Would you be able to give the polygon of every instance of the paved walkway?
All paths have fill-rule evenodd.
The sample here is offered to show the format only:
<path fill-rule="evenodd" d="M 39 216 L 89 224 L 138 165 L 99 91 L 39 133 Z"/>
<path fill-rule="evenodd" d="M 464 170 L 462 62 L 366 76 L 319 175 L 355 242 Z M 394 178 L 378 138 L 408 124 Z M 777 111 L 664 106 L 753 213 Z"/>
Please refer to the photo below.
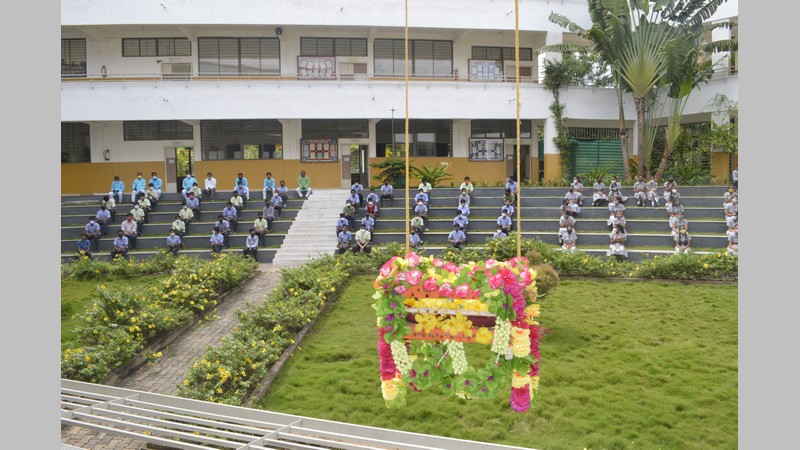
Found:
<path fill-rule="evenodd" d="M 271 264 L 260 264 L 257 273 L 245 284 L 226 297 L 225 301 L 218 307 L 217 319 L 194 326 L 163 351 L 163 355 L 157 362 L 143 366 L 121 383 L 119 387 L 170 395 L 175 394 L 193 360 L 203 355 L 209 346 L 215 346 L 221 337 L 228 335 L 238 323 L 236 311 L 244 308 L 247 303 L 257 303 L 263 301 L 267 292 L 277 285 L 280 280 L 280 271 Z M 61 442 L 82 449 L 138 450 L 147 448 L 145 443 L 123 438 L 119 436 L 68 425 L 61 432 Z"/>

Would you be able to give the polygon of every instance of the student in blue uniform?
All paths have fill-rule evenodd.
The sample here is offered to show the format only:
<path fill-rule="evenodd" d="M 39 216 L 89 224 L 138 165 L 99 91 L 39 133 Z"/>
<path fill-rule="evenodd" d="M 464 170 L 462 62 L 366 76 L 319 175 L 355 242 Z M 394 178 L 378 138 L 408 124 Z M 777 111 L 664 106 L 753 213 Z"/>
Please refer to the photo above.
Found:
<path fill-rule="evenodd" d="M 162 179 L 158 177 L 157 172 L 152 172 L 151 174 L 151 178 L 148 183 L 152 183 L 154 188 L 157 191 L 159 198 L 162 193 L 163 184 L 163 180 Z"/>
<path fill-rule="evenodd" d="M 211 245 L 212 253 L 220 253 L 223 248 L 224 243 L 224 239 L 220 232 L 219 228 L 214 227 L 210 240 Z"/>
<path fill-rule="evenodd" d="M 111 184 L 111 189 L 108 196 L 114 197 L 117 203 L 122 203 L 123 199 L 123 195 L 125 187 L 124 182 L 120 181 L 119 176 L 114 176 L 114 179 Z"/>
<path fill-rule="evenodd" d="M 254 260 L 258 261 L 257 255 L 259 243 L 259 238 L 255 228 L 251 228 L 249 231 L 249 234 L 245 241 L 245 246 L 243 250 L 244 257 L 251 256 Z"/>
<path fill-rule="evenodd" d="M 388 199 L 390 201 L 390 205 L 393 206 L 393 188 L 389 181 L 390 180 L 385 180 L 383 184 L 380 189 L 381 193 L 380 196 L 380 206 L 382 207 L 385 205 L 384 200 Z"/>
<path fill-rule="evenodd" d="M 230 223 L 225 219 L 223 215 L 217 215 L 217 221 L 214 225 L 214 228 L 218 228 L 220 233 L 223 237 L 223 243 L 226 248 L 230 248 L 230 242 L 229 237 L 230 239 L 231 228 Z"/>
<path fill-rule="evenodd" d="M 128 238 L 124 235 L 122 230 L 119 230 L 115 239 L 113 243 L 113 248 L 110 254 L 112 260 L 116 258 L 119 255 L 127 259 L 127 255 L 129 243 Z"/>
<path fill-rule="evenodd" d="M 355 181 L 354 179 L 350 189 L 355 191 L 359 198 L 359 206 L 363 207 L 364 205 L 363 185 L 356 179 Z"/>
<path fill-rule="evenodd" d="M 169 252 L 177 257 L 178 252 L 182 245 L 181 238 L 177 234 L 175 230 L 170 230 L 167 239 L 167 247 Z"/>
<path fill-rule="evenodd" d="M 466 240 L 465 234 L 459 229 L 459 225 L 455 224 L 453 227 L 453 231 L 451 231 L 448 237 L 448 242 L 450 243 L 450 247 L 456 248 L 460 250 L 463 249 L 464 244 Z"/>
<path fill-rule="evenodd" d="M 263 184 L 263 189 L 262 191 L 264 201 L 271 199 L 276 188 L 276 181 L 272 175 L 271 172 L 267 172 Z"/>
<path fill-rule="evenodd" d="M 248 188 L 248 193 L 249 191 L 249 186 L 247 178 L 244 177 L 242 173 L 238 173 L 236 179 L 234 180 L 234 184 L 233 189 L 236 189 L 239 185 L 239 183 L 243 183 L 241 184 L 246 188 Z"/>
<path fill-rule="evenodd" d="M 86 224 L 84 234 L 93 244 L 94 251 L 99 251 L 99 241 L 102 235 L 101 227 L 94 216 L 89 216 L 89 223 Z"/>
<path fill-rule="evenodd" d="M 111 215 L 107 208 L 105 204 L 101 204 L 100 210 L 96 214 L 95 219 L 96 217 L 97 222 L 100 226 L 102 235 L 108 235 L 108 227 L 111 223 Z"/>
<path fill-rule="evenodd" d="M 512 230 L 512 220 L 510 216 L 505 212 L 501 212 L 501 214 L 497 220 L 497 225 L 500 225 L 506 234 L 510 233 Z"/>
<path fill-rule="evenodd" d="M 188 198 L 187 195 L 197 181 L 190 172 L 182 181 L 182 189 L 181 193 L 185 200 Z"/>
<path fill-rule="evenodd" d="M 237 209 L 233 206 L 232 202 L 228 201 L 226 206 L 223 210 L 222 214 L 229 223 L 234 234 L 237 230 L 238 220 L 238 214 Z"/>
<path fill-rule="evenodd" d="M 352 242 L 352 234 L 348 229 L 347 225 L 343 225 L 342 230 L 338 234 L 338 239 L 337 252 L 340 254 L 347 252 L 351 248 Z"/>
<path fill-rule="evenodd" d="M 411 227 L 410 231 L 409 242 L 410 247 L 415 249 L 420 247 L 422 245 L 422 241 L 420 237 L 417 232 L 416 228 Z"/>
<path fill-rule="evenodd" d="M 453 225 L 458 225 L 460 230 L 464 233 L 465 237 L 465 242 L 467 241 L 468 237 L 467 238 L 469 219 L 463 215 L 461 211 L 457 211 L 457 213 L 453 221 Z"/>
<path fill-rule="evenodd" d="M 77 252 L 75 256 L 76 259 L 80 259 L 81 257 L 85 256 L 90 259 L 93 259 L 90 251 L 91 243 L 85 233 L 81 234 L 80 238 L 77 242 L 76 246 L 77 248 Z"/>

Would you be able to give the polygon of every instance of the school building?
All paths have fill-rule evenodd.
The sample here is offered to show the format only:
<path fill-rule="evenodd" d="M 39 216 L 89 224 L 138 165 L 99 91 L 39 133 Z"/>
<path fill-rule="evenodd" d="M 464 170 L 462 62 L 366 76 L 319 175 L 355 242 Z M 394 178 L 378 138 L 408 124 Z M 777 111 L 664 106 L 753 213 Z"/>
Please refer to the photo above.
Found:
<path fill-rule="evenodd" d="M 313 188 L 347 187 L 355 177 L 365 184 L 380 184 L 372 164 L 407 150 L 415 165 L 449 161 L 456 186 L 467 174 L 478 185 L 498 182 L 515 173 L 515 156 L 519 150 L 522 161 L 519 179 L 535 181 L 561 178 L 559 154 L 552 140 L 556 133 L 549 107 L 554 95 L 541 84 L 543 61 L 558 55 L 537 53 L 543 45 L 586 42 L 547 20 L 551 12 L 561 13 L 587 29 L 591 26 L 586 0 L 519 0 L 521 103 L 520 149 L 516 149 L 515 20 L 514 0 L 408 0 L 409 138 L 405 143 L 405 4 L 403 0 L 314 0 L 258 1 L 166 0 L 162 2 L 67 0 L 61 1 L 61 156 L 62 194 L 106 193 L 115 174 L 129 188 L 137 172 L 156 172 L 166 181 L 165 191 L 174 193 L 189 170 L 200 180 L 212 171 L 220 189 L 231 189 L 239 171 L 258 189 L 267 171 L 293 189 L 301 169 L 307 171 Z M 621 164 L 618 104 L 612 88 L 570 87 L 560 95 L 582 165 Z M 684 122 L 698 131 L 717 114 L 710 103 L 718 93 L 738 102 L 738 70 L 735 55 L 714 54 L 719 63 L 714 79 L 692 94 L 684 112 Z M 708 152 L 701 158 L 715 176 L 725 178 L 735 163 L 726 152 Z M 625 94 L 625 115 L 633 159 L 637 156 L 636 115 L 631 94 Z M 735 0 L 724 3 L 710 21 L 737 20 L 739 3 Z M 736 27 L 708 33 L 711 40 L 725 39 L 738 33 Z M 735 117 L 714 117 L 715 121 L 735 121 Z"/>

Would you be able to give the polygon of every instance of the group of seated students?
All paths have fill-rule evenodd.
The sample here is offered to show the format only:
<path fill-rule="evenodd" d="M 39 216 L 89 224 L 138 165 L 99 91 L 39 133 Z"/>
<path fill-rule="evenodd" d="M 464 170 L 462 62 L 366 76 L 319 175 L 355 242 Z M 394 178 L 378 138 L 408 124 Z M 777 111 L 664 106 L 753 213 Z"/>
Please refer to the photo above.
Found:
<path fill-rule="evenodd" d="M 738 181 L 738 175 L 735 183 L 729 186 L 727 192 L 724 193 L 723 198 L 723 207 L 725 215 L 727 229 L 726 233 L 728 242 L 726 251 L 731 255 L 738 256 L 738 193 L 737 189 Z"/>
<path fill-rule="evenodd" d="M 381 189 L 381 195 L 376 194 L 375 189 L 371 189 L 365 199 L 363 186 L 357 178 L 352 181 L 350 192 L 345 201 L 345 205 L 336 222 L 337 250 L 339 254 L 349 251 L 356 253 L 370 253 L 372 248 L 372 235 L 375 229 L 376 220 L 379 215 L 379 203 L 382 207 L 385 199 L 393 202 L 392 187 L 387 179 Z M 356 219 L 360 214 L 360 208 L 364 208 L 364 214 L 357 229 L 356 225 Z M 354 234 L 351 230 L 358 229 Z"/>
<path fill-rule="evenodd" d="M 147 188 L 141 191 L 144 181 L 139 172 L 133 184 L 134 189 L 131 195 L 133 206 L 117 233 L 111 253 L 112 258 L 119 256 L 127 258 L 127 251 L 136 249 L 137 238 L 144 236 L 144 227 L 148 222 L 149 214 L 157 208 L 162 191 L 163 181 L 153 172 Z M 171 225 L 167 238 L 167 250 L 176 256 L 185 246 L 181 239 L 189 234 L 190 224 L 201 222 L 201 199 L 212 201 L 217 200 L 217 181 L 209 171 L 202 191 L 191 173 L 183 180 L 181 207 Z M 243 253 L 257 259 L 258 246 L 266 246 L 266 235 L 273 232 L 273 221 L 279 217 L 288 200 L 288 188 L 282 179 L 277 187 L 271 173 L 267 172 L 262 193 L 266 204 L 249 230 Z M 107 235 L 109 226 L 115 221 L 117 205 L 122 203 L 124 184 L 115 175 L 111 191 L 101 199 L 100 208 L 95 215 L 90 217 L 77 244 L 76 258 L 85 257 L 92 258 L 92 252 L 98 251 L 100 238 Z M 210 239 L 212 252 L 219 253 L 224 248 L 230 248 L 229 236 L 236 233 L 242 212 L 251 196 L 247 179 L 240 172 L 235 179 L 231 198 L 216 218 Z M 311 193 L 310 182 L 304 171 L 300 173 L 297 191 L 299 197 L 308 197 Z"/>

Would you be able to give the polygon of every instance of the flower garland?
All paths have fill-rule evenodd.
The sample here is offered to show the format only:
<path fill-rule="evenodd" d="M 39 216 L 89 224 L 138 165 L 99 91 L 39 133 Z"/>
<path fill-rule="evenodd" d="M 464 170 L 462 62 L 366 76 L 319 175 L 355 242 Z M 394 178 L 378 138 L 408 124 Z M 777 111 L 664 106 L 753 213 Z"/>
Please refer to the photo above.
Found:
<path fill-rule="evenodd" d="M 526 258 L 513 258 L 506 263 L 490 259 L 459 266 L 433 257 L 422 257 L 411 252 L 406 259 L 394 257 L 384 264 L 374 284 L 379 342 L 378 346 L 383 397 L 388 407 L 405 406 L 408 387 L 418 392 L 437 385 L 445 395 L 463 398 L 492 398 L 510 387 L 510 406 L 514 411 L 525 412 L 538 392 L 539 376 L 539 323 L 535 320 L 539 315 L 539 306 L 536 302 L 535 271 L 529 269 Z M 464 342 L 490 346 L 494 356 L 482 369 L 469 366 L 464 348 Z"/>

